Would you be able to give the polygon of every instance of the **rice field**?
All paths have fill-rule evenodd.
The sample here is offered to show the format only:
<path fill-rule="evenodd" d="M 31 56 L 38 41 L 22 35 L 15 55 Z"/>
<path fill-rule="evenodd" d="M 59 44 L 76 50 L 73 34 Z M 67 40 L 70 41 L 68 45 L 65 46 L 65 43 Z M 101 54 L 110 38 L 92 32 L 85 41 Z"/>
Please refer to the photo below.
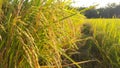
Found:
<path fill-rule="evenodd" d="M 17 0 L 0 0 L 0 68 L 119 68 L 120 66 L 120 30 L 120 19 L 88 19 L 83 15 L 79 13 L 88 9 L 85 9 L 81 11 L 77 11 L 76 9 L 68 7 L 72 1 L 68 0 Z"/>
<path fill-rule="evenodd" d="M 88 19 L 87 21 L 91 23 L 93 27 L 94 34 L 93 36 L 96 40 L 96 45 L 100 52 L 99 54 L 101 55 L 102 60 L 100 60 L 100 61 L 102 65 L 99 66 L 103 66 L 105 68 L 119 68 L 120 64 L 120 51 L 119 53 L 120 47 L 120 19 Z"/>

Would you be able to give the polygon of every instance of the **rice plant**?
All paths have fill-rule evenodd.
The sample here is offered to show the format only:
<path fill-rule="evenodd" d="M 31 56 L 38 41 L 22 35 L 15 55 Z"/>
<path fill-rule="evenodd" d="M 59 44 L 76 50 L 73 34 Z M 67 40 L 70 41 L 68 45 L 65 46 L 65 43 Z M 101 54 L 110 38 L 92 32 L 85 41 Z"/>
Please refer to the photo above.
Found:
<path fill-rule="evenodd" d="M 79 36 L 79 27 L 82 22 L 83 22 L 85 17 L 84 16 L 79 14 L 79 12 L 74 9 L 71 9 L 67 6 L 71 3 L 70 2 L 69 0 L 64 1 L 62 0 L 0 0 L 0 68 L 62 68 L 62 61 L 61 57 L 62 55 L 64 56 L 77 66 L 78 68 L 82 68 L 66 54 L 65 51 L 76 47 L 74 44 Z"/>

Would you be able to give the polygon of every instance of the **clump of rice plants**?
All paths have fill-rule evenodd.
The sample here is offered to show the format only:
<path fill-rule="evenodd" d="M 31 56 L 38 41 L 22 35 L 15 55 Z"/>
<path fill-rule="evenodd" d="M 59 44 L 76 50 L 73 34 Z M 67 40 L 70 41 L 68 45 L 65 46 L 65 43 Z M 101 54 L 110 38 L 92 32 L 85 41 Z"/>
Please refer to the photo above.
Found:
<path fill-rule="evenodd" d="M 120 37 L 120 33 L 119 29 L 120 30 L 119 28 L 120 24 L 120 20 L 118 19 L 90 19 L 86 21 L 92 22 L 90 23 L 93 25 L 94 31 L 94 38 L 96 41 L 95 40 L 95 44 L 97 47 L 95 48 L 99 50 L 99 52 L 95 52 L 93 49 L 93 52 L 97 55 L 94 55 L 92 56 L 100 61 L 100 63 L 97 63 L 95 66 L 95 67 L 100 68 L 119 68 L 120 66 L 120 59 L 119 61 L 120 57 L 120 51 L 119 53 L 120 47 L 120 43 L 119 41 Z M 98 55 L 100 56 L 97 56 Z"/>
<path fill-rule="evenodd" d="M 83 22 L 85 17 L 84 16 L 79 14 L 76 10 L 67 8 L 69 7 L 66 6 L 69 5 L 69 1 L 53 0 L 0 0 L 0 68 L 41 68 L 54 68 L 54 67 L 58 68 L 62 68 L 62 62 L 61 55 L 65 56 L 67 59 L 71 60 L 72 63 L 76 64 L 78 68 L 80 68 L 81 67 L 77 64 L 70 58 L 65 54 L 65 51 L 75 47 L 74 43 L 75 43 L 79 35 L 78 33 L 80 24 Z"/>
<path fill-rule="evenodd" d="M 96 60 L 93 56 L 93 54 L 97 55 L 94 53 L 98 53 L 98 49 L 96 47 L 94 40 L 93 34 L 94 34 L 92 25 L 89 23 L 83 23 L 82 27 L 81 25 L 81 31 L 80 29 L 81 36 L 79 37 L 79 41 L 76 42 L 76 44 L 78 48 L 77 50 L 76 48 L 76 52 L 75 52 L 71 55 L 70 56 L 74 61 L 79 62 L 84 62 L 80 64 L 82 68 L 92 68 L 96 65 L 94 64 L 98 62 L 98 60 Z M 76 66 L 72 66 L 72 68 L 76 68 Z"/>
<path fill-rule="evenodd" d="M 75 52 L 71 55 L 70 56 L 73 60 L 77 62 L 86 61 L 85 63 L 81 64 L 80 64 L 82 68 L 119 68 L 120 66 L 120 54 L 119 49 L 120 51 L 120 44 L 119 46 L 120 42 L 119 43 L 120 35 L 120 27 L 119 29 L 120 24 L 120 20 L 118 19 L 86 19 L 85 22 L 90 22 L 88 23 L 84 23 L 82 27 L 80 32 L 81 32 L 80 38 L 79 39 L 81 40 L 76 43 L 78 48 L 76 51 L 76 54 Z M 76 68 L 76 66 L 71 67 L 74 68 Z"/>

